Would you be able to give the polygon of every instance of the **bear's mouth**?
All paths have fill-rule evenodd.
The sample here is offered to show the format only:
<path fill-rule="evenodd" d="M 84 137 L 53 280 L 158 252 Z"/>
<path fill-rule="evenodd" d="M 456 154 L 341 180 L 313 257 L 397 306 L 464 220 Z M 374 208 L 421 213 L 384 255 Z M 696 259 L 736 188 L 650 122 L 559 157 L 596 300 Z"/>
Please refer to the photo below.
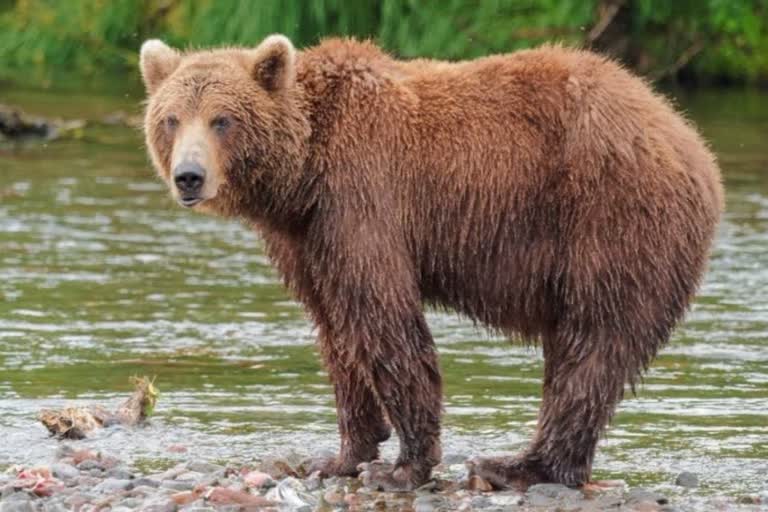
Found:
<path fill-rule="evenodd" d="M 189 208 L 193 207 L 203 201 L 203 198 L 195 196 L 196 197 L 182 197 L 179 199 L 179 203 L 183 206 L 187 208 Z"/>

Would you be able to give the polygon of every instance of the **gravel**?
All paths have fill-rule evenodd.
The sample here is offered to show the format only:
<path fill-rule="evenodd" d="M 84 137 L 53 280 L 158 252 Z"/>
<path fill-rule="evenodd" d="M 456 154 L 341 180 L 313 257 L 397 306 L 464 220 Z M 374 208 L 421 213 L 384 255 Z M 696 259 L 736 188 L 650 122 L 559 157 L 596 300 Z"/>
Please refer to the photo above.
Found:
<path fill-rule="evenodd" d="M 290 460 L 270 458 L 246 467 L 229 467 L 201 460 L 191 460 L 155 474 L 142 474 L 110 457 L 96 453 L 60 450 L 58 459 L 45 468 L 14 468 L 0 474 L 0 512 L 14 512 L 86 510 L 110 510 L 114 512 L 238 511 L 243 510 L 285 511 L 404 510 L 415 512 L 470 511 L 505 511 L 536 512 L 559 510 L 572 512 L 631 511 L 653 511 L 662 512 L 698 510 L 698 508 L 676 508 L 665 495 L 651 489 L 618 487 L 604 490 L 584 492 L 557 484 L 542 484 L 531 486 L 524 493 L 511 490 L 487 492 L 487 486 L 470 487 L 462 464 L 449 464 L 463 458 L 458 454 L 436 468 L 434 481 L 412 493 L 384 493 L 365 489 L 357 479 L 343 478 L 320 479 L 317 475 L 302 475 L 299 464 Z M 676 479 L 677 486 L 688 487 L 699 481 L 695 474 L 682 472 Z M 765 503 L 767 495 L 763 494 L 743 498 L 745 503 Z M 28 474 L 39 475 L 29 480 Z"/>

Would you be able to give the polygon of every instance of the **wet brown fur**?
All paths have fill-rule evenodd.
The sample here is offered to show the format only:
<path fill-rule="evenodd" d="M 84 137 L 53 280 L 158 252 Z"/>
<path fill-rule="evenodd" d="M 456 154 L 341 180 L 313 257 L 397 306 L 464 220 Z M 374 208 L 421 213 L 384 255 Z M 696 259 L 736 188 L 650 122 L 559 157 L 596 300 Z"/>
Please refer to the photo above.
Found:
<path fill-rule="evenodd" d="M 529 448 L 517 458 L 473 460 L 470 468 L 500 488 L 516 481 L 550 481 L 579 486 L 589 480 L 595 448 L 628 384 L 634 386 L 686 311 L 701 280 L 723 205 L 723 195 L 716 161 L 694 128 L 646 84 L 611 61 L 592 53 L 550 46 L 458 63 L 395 60 L 371 43 L 334 39 L 297 53 L 293 64 L 285 46 L 170 54 L 143 68 L 145 75 L 159 69 L 159 78 L 151 85 L 146 124 L 148 146 L 161 175 L 168 178 L 173 136 L 162 124 L 171 109 L 184 117 L 209 116 L 226 109 L 238 125 L 216 142 L 225 176 L 218 195 L 198 208 L 244 219 L 262 234 L 268 252 L 292 292 L 307 308 L 319 329 L 319 345 L 335 389 L 341 442 L 340 456 L 318 466 L 327 474 L 356 474 L 358 464 L 378 457 L 378 446 L 393 426 L 402 443 L 395 470 L 366 475 L 383 488 L 411 488 L 424 482 L 440 458 L 441 379 L 435 347 L 423 313 L 423 303 L 455 310 L 494 330 L 543 344 L 545 360 L 543 395 L 537 431 Z"/>

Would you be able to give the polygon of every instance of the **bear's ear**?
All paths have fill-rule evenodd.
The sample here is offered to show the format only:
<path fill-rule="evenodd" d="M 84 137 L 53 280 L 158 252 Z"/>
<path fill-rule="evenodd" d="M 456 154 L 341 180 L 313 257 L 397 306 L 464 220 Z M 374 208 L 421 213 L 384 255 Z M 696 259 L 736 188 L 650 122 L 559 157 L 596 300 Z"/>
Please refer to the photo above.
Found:
<path fill-rule="evenodd" d="M 161 41 L 156 39 L 151 39 L 143 43 L 140 52 L 140 67 L 143 80 L 148 93 L 152 94 L 160 85 L 178 66 L 181 60 L 181 54 L 176 50 L 171 48 Z"/>
<path fill-rule="evenodd" d="M 292 86 L 295 78 L 295 48 L 289 39 L 282 35 L 276 34 L 267 37 L 253 52 L 253 76 L 266 91 L 274 92 L 284 90 Z"/>

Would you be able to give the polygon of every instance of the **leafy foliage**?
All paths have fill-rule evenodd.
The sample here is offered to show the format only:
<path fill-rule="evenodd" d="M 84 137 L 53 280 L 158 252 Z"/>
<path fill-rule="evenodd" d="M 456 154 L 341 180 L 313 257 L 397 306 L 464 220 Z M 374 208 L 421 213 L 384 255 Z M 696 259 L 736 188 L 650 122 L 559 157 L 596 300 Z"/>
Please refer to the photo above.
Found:
<path fill-rule="evenodd" d="M 679 77 L 698 81 L 715 80 L 746 82 L 768 82 L 768 0 L 501 0 L 473 2 L 462 0 L 373 0 L 362 2 L 335 0 L 84 0 L 73 2 L 55 0 L 0 0 L 0 74 L 15 75 L 20 71 L 44 76 L 63 71 L 87 76 L 135 69 L 138 47 L 147 37 L 161 37 L 179 46 L 206 46 L 224 44 L 254 45 L 271 32 L 285 33 L 300 46 L 312 44 L 327 35 L 347 35 L 374 39 L 390 51 L 403 57 L 422 56 L 456 59 L 526 47 L 548 41 L 561 41 L 569 44 L 591 46 L 613 54 L 652 78 Z"/>

